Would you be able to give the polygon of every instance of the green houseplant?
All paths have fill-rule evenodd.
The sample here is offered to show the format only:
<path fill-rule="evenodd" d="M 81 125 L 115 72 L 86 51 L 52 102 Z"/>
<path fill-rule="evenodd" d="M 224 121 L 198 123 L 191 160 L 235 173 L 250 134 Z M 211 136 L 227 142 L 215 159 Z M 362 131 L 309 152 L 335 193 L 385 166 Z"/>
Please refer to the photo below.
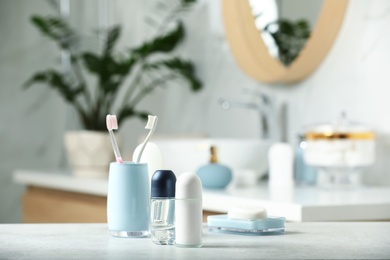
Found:
<path fill-rule="evenodd" d="M 278 49 L 278 55 L 280 60 L 284 65 L 289 66 L 297 58 L 307 41 L 310 36 L 311 32 L 309 22 L 303 19 L 298 20 L 294 22 L 287 19 L 280 19 L 276 21 L 268 24 L 267 24 L 263 30 L 269 33 L 273 38 Z M 273 29 L 276 25 L 277 30 L 273 30 Z"/>
<path fill-rule="evenodd" d="M 90 51 L 81 51 L 77 48 L 80 37 L 69 25 L 65 20 L 58 17 L 33 16 L 31 20 L 33 25 L 45 35 L 56 43 L 61 50 L 69 55 L 69 70 L 62 71 L 52 68 L 36 73 L 23 85 L 27 88 L 37 83 L 43 83 L 58 91 L 63 98 L 76 109 L 84 129 L 89 130 L 102 131 L 106 130 L 105 117 L 108 113 L 117 114 L 119 124 L 131 117 L 147 118 L 148 112 L 137 110 L 136 106 L 145 96 L 159 87 L 166 85 L 169 81 L 181 80 L 187 83 L 194 92 L 202 89 L 202 84 L 196 76 L 194 65 L 172 53 L 185 37 L 185 29 L 182 22 L 178 17 L 180 13 L 189 9 L 196 0 L 179 0 L 174 7 L 165 6 L 166 14 L 159 22 L 149 19 L 149 23 L 154 22 L 156 29 L 155 37 L 138 46 L 121 53 L 114 53 L 115 46 L 121 34 L 121 27 L 117 25 L 106 30 L 103 34 L 104 41 L 102 50 L 98 54 Z M 95 76 L 97 82 L 93 83 L 86 81 L 85 72 Z M 118 95 L 121 90 L 124 95 Z M 161 1 L 159 5 L 166 5 Z M 167 31 L 168 26 L 173 29 Z"/>
<path fill-rule="evenodd" d="M 142 99 L 156 89 L 178 80 L 183 85 L 187 85 L 194 91 L 199 91 L 202 87 L 200 80 L 196 77 L 194 64 L 175 55 L 174 51 L 185 38 L 185 29 L 179 15 L 190 9 L 196 0 L 177 0 L 172 7 L 163 1 L 158 2 L 158 9 L 165 13 L 159 15 L 160 19 L 149 18 L 147 23 L 154 26 L 156 31 L 153 37 L 138 46 L 126 49 L 121 52 L 115 50 L 116 44 L 121 34 L 121 27 L 117 25 L 103 31 L 98 35 L 103 39 L 100 52 L 81 51 L 79 47 L 80 37 L 72 27 L 63 18 L 52 16 L 48 17 L 34 16 L 31 19 L 32 24 L 47 37 L 54 41 L 67 57 L 68 65 L 61 69 L 52 68 L 35 73 L 24 85 L 25 88 L 38 84 L 45 84 L 59 93 L 65 101 L 74 107 L 80 119 L 84 131 L 74 131 L 65 133 L 65 145 L 69 161 L 74 175 L 86 177 L 106 177 L 108 165 L 113 159 L 113 155 L 107 132 L 105 119 L 107 114 L 116 114 L 119 126 L 126 120 L 132 117 L 147 119 L 148 112 L 138 110 L 137 106 Z"/>

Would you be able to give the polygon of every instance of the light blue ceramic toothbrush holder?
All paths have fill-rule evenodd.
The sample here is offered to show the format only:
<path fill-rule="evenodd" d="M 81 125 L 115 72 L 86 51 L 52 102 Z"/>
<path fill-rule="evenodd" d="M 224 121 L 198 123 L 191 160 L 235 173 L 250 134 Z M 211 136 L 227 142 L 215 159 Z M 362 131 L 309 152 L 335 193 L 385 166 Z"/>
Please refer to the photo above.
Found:
<path fill-rule="evenodd" d="M 146 163 L 123 162 L 122 164 L 111 162 L 109 170 L 109 175 L 107 201 L 107 215 L 108 227 L 111 235 L 115 237 L 143 237 L 148 236 L 149 214 L 150 207 L 149 204 L 150 193 L 149 182 L 148 167 Z"/>

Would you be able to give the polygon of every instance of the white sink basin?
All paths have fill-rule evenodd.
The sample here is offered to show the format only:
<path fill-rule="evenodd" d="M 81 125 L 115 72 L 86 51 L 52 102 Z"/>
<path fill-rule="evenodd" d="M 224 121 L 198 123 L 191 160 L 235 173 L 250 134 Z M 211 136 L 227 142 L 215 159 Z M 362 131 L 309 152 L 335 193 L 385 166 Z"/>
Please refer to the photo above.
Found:
<path fill-rule="evenodd" d="M 201 138 L 197 139 L 172 139 L 154 140 L 152 141 L 160 147 L 162 151 L 164 159 L 164 168 L 173 170 L 177 176 L 185 172 L 190 171 L 195 172 L 201 166 L 209 163 L 210 153 L 205 147 L 212 145 L 216 146 L 219 163 L 230 167 L 233 171 L 233 175 L 245 175 L 256 181 L 266 173 L 268 168 L 268 152 L 271 142 L 255 139 L 222 139 L 216 138 L 208 139 Z"/>

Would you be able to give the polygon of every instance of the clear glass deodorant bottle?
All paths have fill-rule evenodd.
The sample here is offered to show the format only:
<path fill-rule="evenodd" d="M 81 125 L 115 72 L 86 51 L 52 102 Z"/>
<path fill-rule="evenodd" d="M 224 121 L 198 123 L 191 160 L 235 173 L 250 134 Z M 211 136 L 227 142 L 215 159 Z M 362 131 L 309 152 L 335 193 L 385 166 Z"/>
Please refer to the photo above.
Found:
<path fill-rule="evenodd" d="M 150 231 L 152 240 L 155 244 L 166 245 L 173 245 L 175 242 L 175 227 L 174 223 L 175 219 L 175 194 L 176 176 L 171 170 L 157 170 L 153 175 L 151 181 L 151 199 L 150 210 L 151 214 L 150 217 Z"/>

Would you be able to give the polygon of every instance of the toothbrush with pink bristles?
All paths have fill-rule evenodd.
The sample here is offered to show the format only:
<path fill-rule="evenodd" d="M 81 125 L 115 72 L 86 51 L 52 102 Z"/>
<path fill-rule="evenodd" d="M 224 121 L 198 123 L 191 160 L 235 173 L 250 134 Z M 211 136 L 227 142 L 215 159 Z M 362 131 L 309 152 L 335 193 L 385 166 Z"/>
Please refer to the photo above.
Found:
<path fill-rule="evenodd" d="M 118 129 L 118 124 L 116 115 L 112 115 L 108 114 L 106 117 L 106 122 L 107 128 L 109 132 L 110 137 L 117 163 L 123 163 L 123 161 L 117 144 L 113 131 Z"/>

